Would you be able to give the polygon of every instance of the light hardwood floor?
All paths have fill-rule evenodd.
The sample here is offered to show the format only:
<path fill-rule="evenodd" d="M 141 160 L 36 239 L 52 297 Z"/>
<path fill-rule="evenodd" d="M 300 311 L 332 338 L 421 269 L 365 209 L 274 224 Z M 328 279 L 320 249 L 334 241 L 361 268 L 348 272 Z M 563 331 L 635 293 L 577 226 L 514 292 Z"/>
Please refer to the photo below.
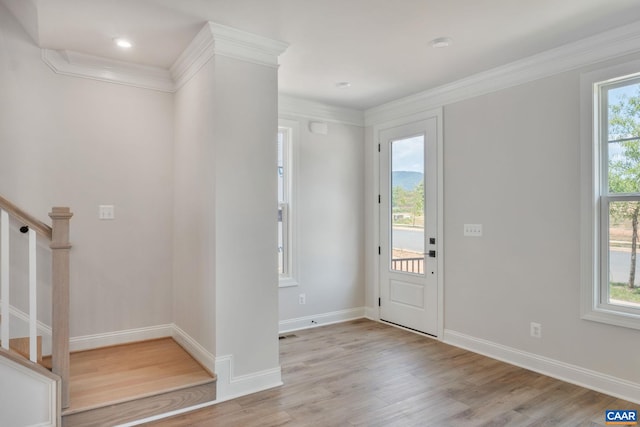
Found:
<path fill-rule="evenodd" d="M 149 397 L 162 392 L 167 392 L 212 381 L 213 377 L 171 338 L 160 339 L 73 353 L 71 355 L 71 367 L 70 384 L 71 406 L 62 413 L 66 415 L 93 408 L 103 407 L 137 398 Z"/>
<path fill-rule="evenodd" d="M 604 426 L 604 409 L 635 409 L 640 411 L 640 406 L 560 381 L 441 343 L 435 340 L 372 321 L 359 320 L 351 322 L 295 332 L 295 336 L 280 341 L 284 386 L 225 402 L 180 416 L 156 422 L 151 425 L 163 427 L 192 426 L 256 427 L 273 426 L 449 426 Z"/>

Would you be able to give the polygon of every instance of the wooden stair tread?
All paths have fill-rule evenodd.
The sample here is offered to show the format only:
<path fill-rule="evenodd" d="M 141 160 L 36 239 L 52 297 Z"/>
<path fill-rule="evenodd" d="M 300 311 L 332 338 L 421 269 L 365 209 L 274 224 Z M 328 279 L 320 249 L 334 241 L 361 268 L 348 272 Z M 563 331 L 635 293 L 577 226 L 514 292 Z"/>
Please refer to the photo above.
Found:
<path fill-rule="evenodd" d="M 9 349 L 30 360 L 30 338 L 28 337 L 9 338 Z M 37 363 L 42 365 L 42 337 L 37 335 Z M 2 321 L 2 317 L 0 314 L 0 324 Z M 2 343 L 0 339 L 0 347 Z"/>
<path fill-rule="evenodd" d="M 186 390 L 212 384 L 214 396 L 216 376 L 205 369 L 171 338 L 160 339 L 78 352 L 71 354 L 70 397 L 71 406 L 63 412 L 63 416 L 71 415 L 132 401 Z"/>
<path fill-rule="evenodd" d="M 30 341 L 29 337 L 20 337 L 16 338 L 9 338 L 9 349 L 22 356 L 26 358 L 26 359 L 30 359 Z M 37 363 L 42 364 L 43 359 L 42 352 L 42 337 L 37 335 Z M 0 345 L 2 343 L 0 340 Z"/>

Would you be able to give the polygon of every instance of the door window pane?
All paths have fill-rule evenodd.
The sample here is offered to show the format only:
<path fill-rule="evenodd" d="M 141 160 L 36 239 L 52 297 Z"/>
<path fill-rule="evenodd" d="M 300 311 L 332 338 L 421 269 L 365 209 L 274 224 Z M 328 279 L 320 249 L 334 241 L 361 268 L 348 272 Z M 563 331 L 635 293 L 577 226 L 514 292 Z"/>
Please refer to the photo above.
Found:
<path fill-rule="evenodd" d="M 390 262 L 391 270 L 419 274 L 424 274 L 424 259 L 425 237 L 424 227 L 425 221 L 424 172 L 424 134 L 414 137 L 391 141 L 391 219 L 391 258 Z"/>

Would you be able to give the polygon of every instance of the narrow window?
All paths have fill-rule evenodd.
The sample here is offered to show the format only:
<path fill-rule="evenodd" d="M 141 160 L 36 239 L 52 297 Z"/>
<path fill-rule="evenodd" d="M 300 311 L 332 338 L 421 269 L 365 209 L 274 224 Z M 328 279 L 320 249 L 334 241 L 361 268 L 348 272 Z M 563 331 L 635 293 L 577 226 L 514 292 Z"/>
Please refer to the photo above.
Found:
<path fill-rule="evenodd" d="M 278 197 L 278 249 L 278 261 L 279 283 L 281 287 L 297 285 L 296 279 L 295 256 L 295 194 L 294 190 L 295 184 L 294 140 L 297 134 L 297 123 L 286 121 L 285 125 L 281 125 L 278 129 L 277 148 L 278 146 L 277 167 Z"/>

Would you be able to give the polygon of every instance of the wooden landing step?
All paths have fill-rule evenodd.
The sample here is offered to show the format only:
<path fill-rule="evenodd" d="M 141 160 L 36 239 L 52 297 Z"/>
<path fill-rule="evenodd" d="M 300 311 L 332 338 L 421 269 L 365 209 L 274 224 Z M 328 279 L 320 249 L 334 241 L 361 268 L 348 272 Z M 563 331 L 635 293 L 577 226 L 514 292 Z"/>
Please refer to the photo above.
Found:
<path fill-rule="evenodd" d="M 63 411 L 63 427 L 87 426 L 111 426 L 215 400 L 216 394 L 216 376 L 204 368 L 171 338 L 160 339 L 73 353 L 70 360 L 70 398 L 71 406 Z"/>
<path fill-rule="evenodd" d="M 30 337 L 21 337 L 19 338 L 11 338 L 9 341 L 9 349 L 17 353 L 27 359 L 30 359 Z M 37 335 L 37 363 L 42 364 L 43 360 L 42 353 L 42 337 Z M 3 343 L 0 341 L 0 345 Z"/>

